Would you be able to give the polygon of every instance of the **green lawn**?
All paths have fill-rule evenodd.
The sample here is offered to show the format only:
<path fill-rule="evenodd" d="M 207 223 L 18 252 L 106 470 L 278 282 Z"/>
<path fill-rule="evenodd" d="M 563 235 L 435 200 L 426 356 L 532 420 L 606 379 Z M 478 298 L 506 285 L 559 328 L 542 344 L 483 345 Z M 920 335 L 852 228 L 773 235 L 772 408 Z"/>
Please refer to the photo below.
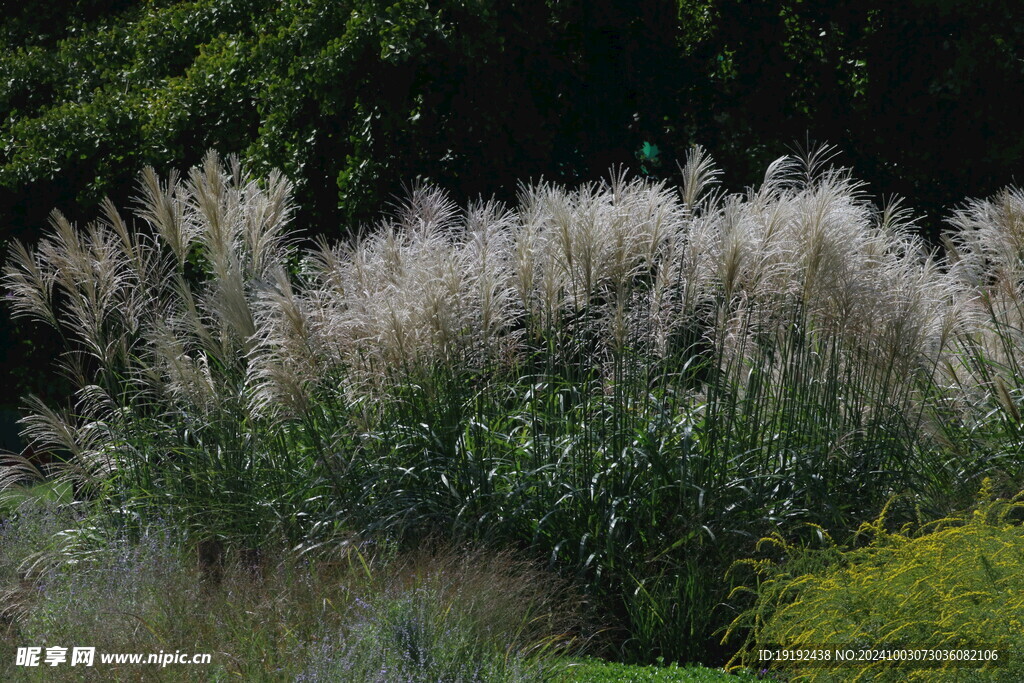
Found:
<path fill-rule="evenodd" d="M 567 683 L 576 681 L 590 683 L 607 683 L 618 682 L 641 683 L 645 682 L 656 683 L 736 681 L 758 680 L 756 676 L 750 674 L 732 675 L 718 669 L 711 669 L 694 665 L 679 666 L 675 664 L 663 667 L 629 665 L 594 659 L 580 659 L 573 662 L 562 677 L 554 679 L 559 683 Z"/>

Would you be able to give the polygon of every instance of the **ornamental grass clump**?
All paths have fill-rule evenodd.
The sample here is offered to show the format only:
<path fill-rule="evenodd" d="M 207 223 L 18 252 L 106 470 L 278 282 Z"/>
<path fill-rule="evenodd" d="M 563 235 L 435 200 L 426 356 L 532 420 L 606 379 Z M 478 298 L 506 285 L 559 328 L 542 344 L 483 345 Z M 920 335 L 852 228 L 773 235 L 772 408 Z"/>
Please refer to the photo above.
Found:
<path fill-rule="evenodd" d="M 798 650 L 960 650 L 978 653 L 974 664 L 952 657 L 927 663 L 886 661 L 837 663 L 822 661 L 777 663 L 777 669 L 794 680 L 984 680 L 1020 681 L 1024 668 L 1018 656 L 1024 646 L 1024 567 L 1019 560 L 1024 554 L 1023 506 L 1020 495 L 1010 499 L 995 498 L 987 480 L 973 510 L 918 526 L 909 524 L 891 532 L 884 511 L 874 522 L 862 524 L 857 540 L 865 545 L 848 549 L 837 548 L 826 534 L 819 534 L 826 547 L 818 550 L 797 546 L 777 535 L 763 539 L 758 547 L 775 558 L 739 563 L 756 570 L 756 604 L 733 622 L 726 639 L 737 629 L 749 627 L 749 636 L 732 663 L 741 666 L 760 667 L 757 650 L 782 647 Z"/>
<path fill-rule="evenodd" d="M 1024 354 L 1024 192 L 1010 187 L 991 199 L 970 201 L 949 220 L 953 228 L 946 236 L 951 272 L 958 280 L 965 294 L 964 316 L 970 321 L 957 337 L 958 352 L 945 364 L 943 381 L 950 389 L 950 401 L 959 407 L 975 449 L 987 452 L 995 472 L 1005 477 L 1017 478 L 1022 474 L 1018 455 L 1024 448 Z"/>
<path fill-rule="evenodd" d="M 723 571 L 766 533 L 813 523 L 835 533 L 851 532 L 895 494 L 913 495 L 924 510 L 942 513 L 995 469 L 1009 482 L 1016 474 L 1022 382 L 1017 359 L 1020 280 L 1013 252 L 1020 193 L 968 206 L 955 220 L 983 236 L 953 236 L 947 258 L 928 251 L 898 203 L 877 209 L 847 171 L 828 167 L 825 152 L 773 162 L 760 185 L 735 195 L 721 192 L 713 161 L 698 146 L 682 166 L 682 188 L 618 174 L 573 190 L 547 183 L 521 188 L 516 205 L 480 201 L 460 209 L 439 189 L 421 185 L 379 225 L 342 244 L 300 244 L 291 233 L 289 185 L 279 173 L 260 180 L 212 153 L 184 178 L 144 173 L 132 221 L 106 203 L 102 219 L 79 230 L 55 213 L 53 231 L 34 248 L 16 245 L 3 275 L 15 312 L 47 323 L 66 340 L 65 371 L 77 384 L 71 406 L 61 410 L 30 398 L 24 436 L 61 460 L 49 469 L 70 481 L 77 499 L 96 501 L 114 525 L 133 527 L 156 515 L 188 531 L 194 542 L 263 547 L 269 539 L 305 548 L 329 544 L 341 533 L 414 542 L 425 534 L 527 549 L 583 582 L 617 625 L 627 657 L 715 657 L 714 629 L 729 619 Z M 0 487 L 41 474 L 27 459 L 8 454 Z"/>
<path fill-rule="evenodd" d="M 278 172 L 257 183 L 232 159 L 226 165 L 212 153 L 183 180 L 173 174 L 163 182 L 150 169 L 143 174 L 134 222 L 126 219 L 108 202 L 100 219 L 79 230 L 55 211 L 52 232 L 33 248 L 15 245 L 3 279 L 16 315 L 31 316 L 48 324 L 65 340 L 66 352 L 57 362 L 76 388 L 70 409 L 54 409 L 30 397 L 23 435 L 37 451 L 60 454 L 51 473 L 71 481 L 77 498 L 102 498 L 129 518 L 147 506 L 204 536 L 219 533 L 247 534 L 250 538 L 282 532 L 281 517 L 292 520 L 316 487 L 316 465 L 302 448 L 250 419 L 250 393 L 247 388 L 248 357 L 256 346 L 257 298 L 287 261 L 291 186 Z M 28 461 L 9 454 L 2 478 L 7 485 L 36 475 Z"/>

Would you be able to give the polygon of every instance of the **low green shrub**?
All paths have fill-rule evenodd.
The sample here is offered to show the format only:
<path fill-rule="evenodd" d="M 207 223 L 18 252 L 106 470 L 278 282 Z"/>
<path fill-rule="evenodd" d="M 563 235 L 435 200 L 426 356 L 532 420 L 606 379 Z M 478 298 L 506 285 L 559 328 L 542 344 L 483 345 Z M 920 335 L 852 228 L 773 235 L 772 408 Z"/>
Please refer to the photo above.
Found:
<path fill-rule="evenodd" d="M 974 668 L 952 659 L 924 667 L 884 660 L 841 665 L 802 662 L 781 666 L 795 680 L 934 680 L 942 678 L 1018 681 L 1024 679 L 1024 567 L 1024 528 L 1021 524 L 1022 498 L 996 499 L 987 480 L 974 510 L 913 528 L 907 524 L 897 531 L 886 530 L 885 511 L 875 522 L 862 525 L 859 535 L 870 540 L 862 547 L 840 550 L 823 535 L 827 548 L 810 550 L 798 548 L 777 537 L 762 540 L 762 547 L 779 549 L 789 561 L 779 564 L 764 560 L 748 561 L 759 576 L 756 605 L 735 621 L 727 636 L 743 626 L 750 626 L 749 637 L 731 663 L 759 667 L 757 650 L 781 647 L 792 649 L 896 650 L 910 648 L 945 650 L 996 650 L 998 658 L 988 661 L 985 654 Z"/>

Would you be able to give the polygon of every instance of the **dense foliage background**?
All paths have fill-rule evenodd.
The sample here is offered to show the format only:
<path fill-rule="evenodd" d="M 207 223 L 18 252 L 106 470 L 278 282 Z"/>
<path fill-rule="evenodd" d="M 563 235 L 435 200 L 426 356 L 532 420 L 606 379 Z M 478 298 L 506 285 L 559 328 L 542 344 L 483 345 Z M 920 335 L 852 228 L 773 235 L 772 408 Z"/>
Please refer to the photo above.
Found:
<path fill-rule="evenodd" d="M 824 140 L 836 144 L 876 196 L 910 195 L 934 237 L 948 208 L 966 196 L 986 196 L 1017 177 L 1024 148 L 1019 97 L 1024 81 L 1024 7 L 1007 1 L 965 3 L 931 0 L 898 3 L 702 0 L 645 3 L 476 0 L 408 1 L 336 0 L 75 0 L 10 6 L 0 24 L 0 241 L 37 239 L 55 206 L 78 221 L 91 216 L 104 194 L 122 206 L 133 194 L 139 169 L 150 163 L 160 172 L 190 167 L 209 148 L 238 153 L 257 171 L 280 167 L 297 186 L 299 226 L 312 232 L 343 236 L 374 217 L 417 176 L 435 180 L 459 201 L 481 194 L 510 200 L 520 181 L 538 177 L 570 183 L 604 176 L 617 163 L 645 175 L 676 176 L 676 160 L 696 141 L 709 148 L 735 189 L 758 181 L 765 165 L 797 141 Z M 44 374 L 56 346 L 2 312 L 0 383 L 18 388 L 2 398 L 6 426 L 25 390 L 59 397 L 61 385 Z M 7 426 L 3 445 L 12 445 L 13 427 Z"/>

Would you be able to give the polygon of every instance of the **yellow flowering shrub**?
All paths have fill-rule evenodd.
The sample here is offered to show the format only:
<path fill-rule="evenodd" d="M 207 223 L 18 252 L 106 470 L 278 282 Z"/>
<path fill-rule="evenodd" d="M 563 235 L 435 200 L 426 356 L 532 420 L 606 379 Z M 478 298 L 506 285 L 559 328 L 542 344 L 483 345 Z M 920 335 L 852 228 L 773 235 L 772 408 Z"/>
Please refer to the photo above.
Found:
<path fill-rule="evenodd" d="M 993 498 L 989 481 L 985 482 L 974 510 L 914 528 L 908 525 L 897 531 L 886 530 L 885 509 L 876 521 L 864 524 L 857 535 L 868 540 L 864 546 L 842 551 L 821 531 L 827 547 L 821 550 L 801 550 L 779 537 L 762 539 L 758 551 L 781 550 L 789 561 L 780 564 L 760 559 L 741 563 L 753 568 L 757 579 L 756 591 L 756 603 L 732 623 L 725 638 L 749 628 L 747 639 L 729 665 L 747 667 L 803 681 L 848 680 L 1024 680 L 1024 527 L 1021 523 L 1024 493 L 1010 500 Z"/>

